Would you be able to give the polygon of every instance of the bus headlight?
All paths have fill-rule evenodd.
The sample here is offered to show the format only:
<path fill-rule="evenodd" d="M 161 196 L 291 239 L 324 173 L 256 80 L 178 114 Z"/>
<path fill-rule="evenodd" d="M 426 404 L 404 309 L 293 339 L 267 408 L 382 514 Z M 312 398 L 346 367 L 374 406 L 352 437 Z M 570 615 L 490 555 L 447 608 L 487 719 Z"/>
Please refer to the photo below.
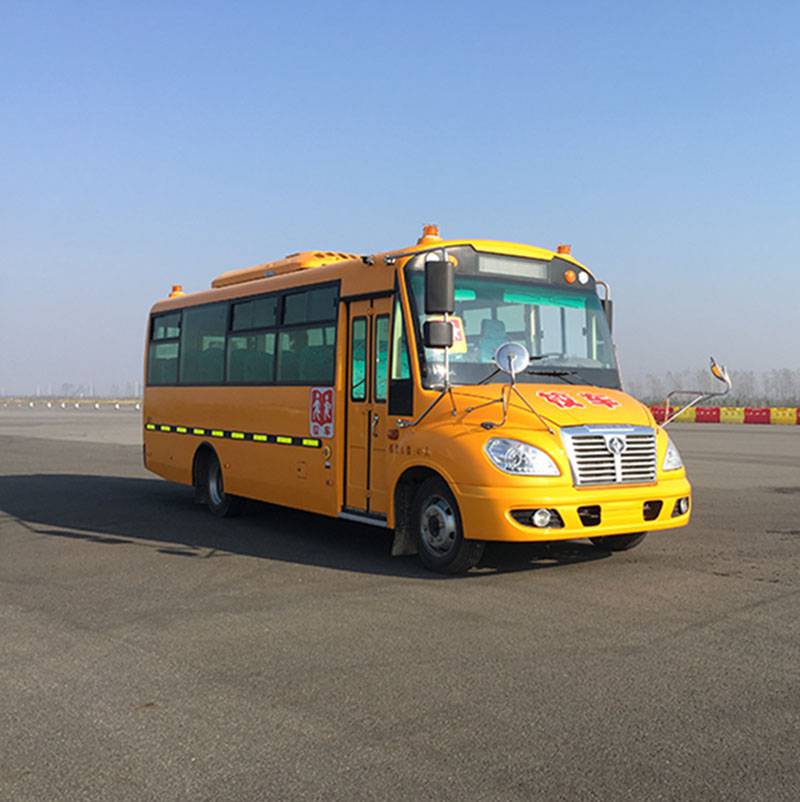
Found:
<path fill-rule="evenodd" d="M 680 454 L 677 448 L 669 438 L 665 455 L 662 466 L 662 471 L 670 471 L 679 469 L 683 467 L 683 462 Z"/>
<path fill-rule="evenodd" d="M 555 476 L 559 476 L 560 472 L 554 461 L 543 451 L 529 444 L 515 440 L 503 438 L 490 438 L 485 447 L 486 454 L 495 466 L 506 473 L 516 475 Z"/>

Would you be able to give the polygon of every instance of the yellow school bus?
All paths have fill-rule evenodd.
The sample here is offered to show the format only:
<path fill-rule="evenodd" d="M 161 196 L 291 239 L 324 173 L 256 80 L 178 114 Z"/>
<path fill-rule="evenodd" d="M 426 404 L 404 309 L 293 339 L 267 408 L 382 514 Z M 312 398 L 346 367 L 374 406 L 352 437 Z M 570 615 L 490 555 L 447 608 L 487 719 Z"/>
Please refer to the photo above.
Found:
<path fill-rule="evenodd" d="M 444 241 L 430 225 L 415 245 L 374 255 L 312 250 L 216 277 L 208 290 L 185 295 L 179 288 L 153 306 L 149 317 L 144 408 L 144 458 L 147 469 L 167 479 L 195 487 L 196 497 L 220 517 L 237 515 L 249 498 L 394 530 L 393 554 L 418 553 L 425 566 L 441 573 L 463 572 L 478 563 L 487 541 L 548 541 L 586 538 L 612 551 L 632 548 L 650 531 L 680 528 L 689 522 L 691 491 L 679 453 L 647 407 L 622 391 L 611 334 L 609 289 L 561 245 L 555 251 L 527 245 L 474 239 Z"/>

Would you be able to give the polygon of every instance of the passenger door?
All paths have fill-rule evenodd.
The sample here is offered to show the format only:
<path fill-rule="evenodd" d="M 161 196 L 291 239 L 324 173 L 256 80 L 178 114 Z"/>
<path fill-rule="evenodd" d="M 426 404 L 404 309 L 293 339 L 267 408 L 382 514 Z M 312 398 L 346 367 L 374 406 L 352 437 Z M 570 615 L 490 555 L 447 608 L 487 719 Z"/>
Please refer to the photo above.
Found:
<path fill-rule="evenodd" d="M 389 383 L 389 353 L 391 298 L 379 297 L 349 302 L 348 335 L 348 362 L 345 487 L 345 509 L 384 518 L 388 510 L 386 479 L 387 404 Z"/>

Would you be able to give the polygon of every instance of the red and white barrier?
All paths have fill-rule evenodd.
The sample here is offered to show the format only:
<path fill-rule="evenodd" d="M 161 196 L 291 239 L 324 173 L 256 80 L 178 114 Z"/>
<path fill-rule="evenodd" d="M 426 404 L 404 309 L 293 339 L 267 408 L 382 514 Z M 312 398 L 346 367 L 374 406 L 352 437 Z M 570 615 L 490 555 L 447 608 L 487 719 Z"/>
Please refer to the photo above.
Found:
<path fill-rule="evenodd" d="M 716 423 L 756 424 L 769 425 L 800 425 L 800 407 L 697 407 L 686 411 L 676 418 L 676 422 Z M 665 418 L 665 410 L 664 405 L 650 407 L 656 421 L 661 424 Z M 669 414 L 673 415 L 677 408 L 670 407 Z"/>

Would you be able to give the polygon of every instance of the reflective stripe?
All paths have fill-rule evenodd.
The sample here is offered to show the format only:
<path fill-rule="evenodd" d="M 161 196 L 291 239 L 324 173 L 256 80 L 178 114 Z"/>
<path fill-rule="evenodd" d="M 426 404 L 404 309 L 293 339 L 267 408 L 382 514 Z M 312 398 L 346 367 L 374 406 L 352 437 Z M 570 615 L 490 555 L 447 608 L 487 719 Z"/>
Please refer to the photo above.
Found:
<path fill-rule="evenodd" d="M 291 445 L 312 448 L 320 448 L 322 444 L 320 439 L 315 438 L 297 437 L 270 434 L 220 430 L 218 429 L 210 430 L 198 427 L 176 426 L 178 425 L 146 423 L 144 428 L 148 431 L 158 431 L 166 433 L 189 434 L 200 436 L 211 436 L 215 438 L 229 439 L 240 441 L 251 441 L 261 443 L 275 443 L 283 445 Z"/>

